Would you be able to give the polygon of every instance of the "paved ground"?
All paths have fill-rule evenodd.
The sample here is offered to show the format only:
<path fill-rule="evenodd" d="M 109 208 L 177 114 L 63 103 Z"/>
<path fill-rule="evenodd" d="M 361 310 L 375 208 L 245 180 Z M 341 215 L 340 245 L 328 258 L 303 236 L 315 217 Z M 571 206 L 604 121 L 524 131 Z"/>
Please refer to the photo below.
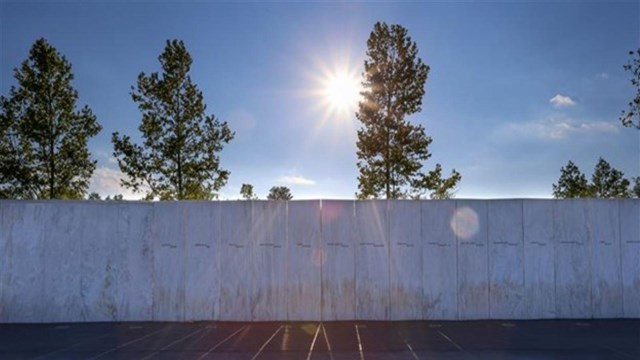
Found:
<path fill-rule="evenodd" d="M 504 321 L 446 322 L 430 321 L 408 322 L 334 322 L 324 323 L 302 322 L 278 323 L 274 322 L 256 323 L 202 322 L 190 323 L 86 323 L 80 324 L 16 325 L 0 324 L 0 359 L 251 359 L 410 359 L 581 359 L 640 359 L 640 320 L 615 320 L 581 321 Z"/>

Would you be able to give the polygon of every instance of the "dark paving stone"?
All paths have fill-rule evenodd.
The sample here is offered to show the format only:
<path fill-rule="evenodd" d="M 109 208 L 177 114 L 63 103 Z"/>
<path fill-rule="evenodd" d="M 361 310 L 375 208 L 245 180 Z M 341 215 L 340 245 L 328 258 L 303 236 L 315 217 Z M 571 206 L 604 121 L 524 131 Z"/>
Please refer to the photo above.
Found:
<path fill-rule="evenodd" d="M 76 324 L 0 324 L 0 359 L 89 359 L 95 357 L 102 359 L 203 359 L 307 359 L 313 343 L 310 359 L 322 360 L 329 359 L 395 359 L 401 360 L 430 359 L 454 360 L 469 359 L 513 360 L 572 359 L 640 360 L 640 320 L 546 320 L 542 321 L 472 321 L 450 322 L 417 321 L 397 322 L 374 322 L 370 321 L 318 323 L 314 322 L 269 322 L 247 323 L 219 322 L 171 323 L 98 323 Z"/>

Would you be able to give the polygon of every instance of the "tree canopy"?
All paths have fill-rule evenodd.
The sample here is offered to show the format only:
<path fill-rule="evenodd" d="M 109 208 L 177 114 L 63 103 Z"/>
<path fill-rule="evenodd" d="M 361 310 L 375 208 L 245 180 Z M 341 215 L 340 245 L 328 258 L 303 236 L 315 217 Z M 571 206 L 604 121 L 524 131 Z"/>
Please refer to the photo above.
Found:
<path fill-rule="evenodd" d="M 27 59 L 23 61 L 19 68 L 14 69 L 14 76 L 18 83 L 17 87 L 11 86 L 8 97 L 0 96 L 0 198 L 31 199 L 81 199 L 85 197 L 91 178 L 96 166 L 96 161 L 92 160 L 87 145 L 88 140 L 100 132 L 101 127 L 88 105 L 77 109 L 78 91 L 71 85 L 74 78 L 70 62 L 42 37 L 32 45 Z"/>
<path fill-rule="evenodd" d="M 624 177 L 624 173 L 614 168 L 605 160 L 601 157 L 595 167 L 590 183 L 587 178 L 571 160 L 567 165 L 561 168 L 561 175 L 557 184 L 553 184 L 553 194 L 555 198 L 585 198 L 589 197 L 600 198 L 626 198 L 634 196 L 638 187 L 638 182 L 637 178 L 635 188 L 631 189 L 631 182 Z"/>
<path fill-rule="evenodd" d="M 217 196 L 217 191 L 227 183 L 230 173 L 221 167 L 219 155 L 225 145 L 234 138 L 234 134 L 229 128 L 226 122 L 222 122 L 213 115 L 207 115 L 202 93 L 193 82 L 189 73 L 191 69 L 192 59 L 183 42 L 178 40 L 167 40 L 165 49 L 158 59 L 162 69 L 162 74 L 155 72 L 148 75 L 143 72 L 139 74 L 136 88 L 132 87 L 131 97 L 142 113 L 142 120 L 139 128 L 143 141 L 141 145 L 134 143 L 129 136 L 122 136 L 117 132 L 113 133 L 114 156 L 117 158 L 120 170 L 128 177 L 120 181 L 123 186 L 137 192 L 146 192 L 146 199 L 158 198 L 162 200 L 211 199 Z"/>
<path fill-rule="evenodd" d="M 267 198 L 269 200 L 290 200 L 294 197 L 291 193 L 289 188 L 285 186 L 273 186 L 270 190 L 268 195 Z"/>
<path fill-rule="evenodd" d="M 240 193 L 243 199 L 248 200 L 255 200 L 259 198 L 254 194 L 253 188 L 253 185 L 249 184 L 243 183 L 240 190 Z"/>
<path fill-rule="evenodd" d="M 622 112 L 620 119 L 624 126 L 634 127 L 640 130 L 640 47 L 635 52 L 630 50 L 629 55 L 632 57 L 624 67 L 625 70 L 631 72 L 631 79 L 630 81 L 635 90 L 635 96 L 628 104 L 628 109 Z"/>
<path fill-rule="evenodd" d="M 406 29 L 400 25 L 389 25 L 377 22 L 367 42 L 367 58 L 364 63 L 362 101 L 359 102 L 356 116 L 362 125 L 357 134 L 358 198 L 371 198 L 384 197 L 388 199 L 404 198 L 424 192 L 425 186 L 440 186 L 436 193 L 445 194 L 459 182 L 461 176 L 454 170 L 451 179 L 428 180 L 428 176 L 422 172 L 423 164 L 431 155 L 427 148 L 433 140 L 427 135 L 423 126 L 410 123 L 405 117 L 421 111 L 422 99 L 425 93 L 425 85 L 430 69 L 418 56 L 417 44 L 410 38 Z M 442 173 L 438 168 L 434 172 Z"/>

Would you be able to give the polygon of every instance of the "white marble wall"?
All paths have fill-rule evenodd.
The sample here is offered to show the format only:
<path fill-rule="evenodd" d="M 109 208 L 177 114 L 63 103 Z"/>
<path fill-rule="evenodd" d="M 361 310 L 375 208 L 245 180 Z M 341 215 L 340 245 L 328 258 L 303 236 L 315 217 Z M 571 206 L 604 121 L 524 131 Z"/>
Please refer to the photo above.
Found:
<path fill-rule="evenodd" d="M 321 319 L 321 285 L 321 272 L 324 265 L 324 258 L 321 243 L 321 205 L 319 200 L 311 201 L 294 201 L 288 203 L 287 230 L 288 245 L 287 250 L 287 319 L 292 321 L 311 320 Z"/>
<path fill-rule="evenodd" d="M 590 233 L 592 247 L 591 252 L 592 286 L 592 312 L 594 318 L 618 318 L 623 316 L 622 276 L 621 271 L 620 236 L 619 205 L 617 201 L 605 200 L 593 200 L 589 202 L 588 216 L 588 229 Z"/>
<path fill-rule="evenodd" d="M 634 200 L 623 200 L 619 202 L 620 226 L 621 264 L 622 273 L 623 305 L 623 313 L 624 317 L 633 318 L 640 318 L 640 201 Z"/>
<path fill-rule="evenodd" d="M 153 291 L 154 285 L 153 278 L 154 256 L 153 246 L 154 212 L 154 205 L 150 203 L 138 203 L 134 204 L 120 203 L 118 207 L 118 220 L 114 244 L 124 249 L 123 255 L 124 267 L 120 269 L 119 286 L 122 291 L 116 299 L 118 306 L 118 321 L 148 321 L 153 320 Z"/>
<path fill-rule="evenodd" d="M 489 319 L 489 272 L 487 230 L 488 223 L 487 216 L 487 201 L 474 200 L 456 201 L 455 230 L 456 234 L 458 251 L 457 255 L 458 259 L 458 278 L 458 318 L 463 319 Z"/>
<path fill-rule="evenodd" d="M 2 201 L 0 205 L 0 209 L 2 216 L 0 224 L 0 322 L 42 322 L 46 305 L 44 291 L 44 270 L 42 266 L 43 256 L 43 206 L 38 203 L 25 203 Z"/>
<path fill-rule="evenodd" d="M 118 207 L 116 203 L 101 204 L 96 202 L 92 202 L 85 205 L 78 205 L 83 216 L 73 219 L 81 224 L 80 258 L 81 266 L 79 273 L 81 277 L 82 311 L 81 318 L 85 321 L 117 321 L 119 317 L 118 311 L 119 307 L 118 300 L 124 297 L 123 291 L 124 285 L 122 273 L 126 268 L 126 247 L 116 240 L 118 215 Z M 103 219 L 97 222 L 93 219 Z"/>
<path fill-rule="evenodd" d="M 389 320 L 405 320 L 418 319 L 422 317 L 422 301 L 423 297 L 422 274 L 422 263 L 421 214 L 421 201 L 390 201 L 388 204 L 389 234 L 390 256 L 389 261 L 390 275 Z"/>
<path fill-rule="evenodd" d="M 177 202 L 161 202 L 154 205 L 153 250 L 154 254 L 153 279 L 153 319 L 160 321 L 182 321 L 185 317 L 185 291 L 186 261 L 185 236 L 186 208 L 189 203 Z"/>
<path fill-rule="evenodd" d="M 322 320 L 351 320 L 356 318 L 356 291 L 355 226 L 354 201 L 338 200 L 322 200 L 322 247 L 324 255 L 324 260 L 322 270 Z"/>
<path fill-rule="evenodd" d="M 387 320 L 389 316 L 389 298 L 390 294 L 389 279 L 389 255 L 388 234 L 387 201 L 383 200 L 369 200 L 355 202 L 356 224 L 356 244 L 355 248 L 356 254 L 356 264 L 355 268 L 356 278 L 356 319 L 369 320 Z"/>
<path fill-rule="evenodd" d="M 488 223 L 489 265 L 489 316 L 493 319 L 525 318 L 524 293 L 524 255 L 523 222 L 523 200 L 497 200 L 488 202 L 488 211 L 487 215 Z"/>
<path fill-rule="evenodd" d="M 556 314 L 555 285 L 555 270 L 554 231 L 555 207 L 553 201 L 543 200 L 523 200 L 524 272 L 524 302 L 525 312 L 523 318 L 536 319 L 555 318 Z"/>
<path fill-rule="evenodd" d="M 554 229 L 555 249 L 555 269 L 556 279 L 555 283 L 556 295 L 556 316 L 560 318 L 592 318 L 592 286 L 591 277 L 592 269 L 590 265 L 592 253 L 591 238 L 588 223 L 589 200 L 580 200 L 556 201 Z"/>
<path fill-rule="evenodd" d="M 185 308 L 185 320 L 216 320 L 219 312 L 220 284 L 220 233 L 220 202 L 193 202 L 187 204 L 185 216 L 186 260 L 185 298 L 188 304 Z"/>
<path fill-rule="evenodd" d="M 457 241 L 455 233 L 455 217 L 456 205 L 455 201 L 444 200 L 440 201 L 421 201 L 421 231 L 423 275 L 422 282 L 423 299 L 422 304 L 422 315 L 424 319 L 439 319 L 454 320 L 458 319 L 458 270 Z"/>
<path fill-rule="evenodd" d="M 640 200 L 583 200 L 559 200 L 344 201 L 340 200 L 277 202 L 257 201 L 201 202 L 165 202 L 0 201 L 0 322 L 252 320 L 335 320 L 600 318 L 640 318 Z"/>
<path fill-rule="evenodd" d="M 250 239 L 253 256 L 249 264 L 253 273 L 254 285 L 250 288 L 251 320 L 258 321 L 265 321 L 275 319 L 286 319 L 286 269 L 287 263 L 286 258 L 287 252 L 286 227 L 287 201 L 253 201 Z M 247 259 L 243 259 L 242 264 L 247 265 Z"/>
<path fill-rule="evenodd" d="M 92 213 L 89 209 L 94 204 L 84 204 L 77 202 L 52 202 L 42 204 L 43 210 L 44 234 L 42 240 L 43 253 L 40 264 L 43 284 L 43 298 L 46 302 L 39 317 L 42 322 L 76 322 L 86 320 L 86 310 L 85 303 L 87 294 L 82 282 L 83 268 L 82 250 L 84 226 L 91 226 L 89 221 L 84 220 L 85 215 Z"/>
<path fill-rule="evenodd" d="M 250 239 L 252 201 L 248 201 L 221 202 L 220 245 L 220 305 L 219 320 L 244 321 L 251 321 L 251 311 L 250 296 L 254 288 L 253 273 L 251 268 L 252 250 Z"/>

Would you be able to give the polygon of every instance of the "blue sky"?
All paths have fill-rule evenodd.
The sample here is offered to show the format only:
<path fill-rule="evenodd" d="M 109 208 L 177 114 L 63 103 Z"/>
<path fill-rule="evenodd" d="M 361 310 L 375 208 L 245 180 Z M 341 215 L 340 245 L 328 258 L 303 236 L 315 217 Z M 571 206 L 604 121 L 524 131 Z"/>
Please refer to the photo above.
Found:
<path fill-rule="evenodd" d="M 118 131 L 139 140 L 138 127 L 141 117 L 128 92 L 140 72 L 160 71 L 158 59 L 167 39 L 183 39 L 193 58 L 192 78 L 203 92 L 209 112 L 227 121 L 237 137 L 221 152 L 222 166 L 231 171 L 230 182 L 221 190 L 221 198 L 236 199 L 242 183 L 252 183 L 260 197 L 265 197 L 271 185 L 290 186 L 295 198 L 352 198 L 357 189 L 356 142 L 357 121 L 354 115 L 328 111 L 324 97 L 317 94 L 327 73 L 347 71 L 360 75 L 365 57 L 366 41 L 376 21 L 402 24 L 419 46 L 420 56 L 431 67 L 422 112 L 409 117 L 411 121 L 422 124 L 433 138 L 431 159 L 424 165 L 428 171 L 439 161 L 448 173 L 453 167 L 463 175 L 457 198 L 551 197 L 551 186 L 568 160 L 573 160 L 589 177 L 600 155 L 631 178 L 640 174 L 640 131 L 621 127 L 617 117 L 635 93 L 622 66 L 629 58 L 627 52 L 640 46 L 640 6 L 638 2 L 509 2 L 325 2 L 217 3 L 200 1 L 128 2 L 89 1 L 29 2 L 0 2 L 0 94 L 6 95 L 14 82 L 13 71 L 26 57 L 35 39 L 44 37 L 71 61 L 81 104 L 90 105 L 104 129 L 89 145 L 99 165 L 90 188 L 103 194 L 129 193 L 118 188 L 118 168 L 111 155 L 110 133 Z"/>

